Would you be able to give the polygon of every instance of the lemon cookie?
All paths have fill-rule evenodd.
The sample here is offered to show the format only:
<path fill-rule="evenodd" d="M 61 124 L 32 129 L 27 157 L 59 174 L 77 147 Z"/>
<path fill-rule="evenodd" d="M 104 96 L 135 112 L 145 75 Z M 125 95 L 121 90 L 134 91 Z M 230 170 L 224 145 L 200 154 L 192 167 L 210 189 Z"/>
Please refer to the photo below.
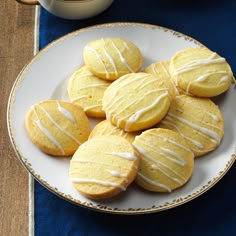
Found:
<path fill-rule="evenodd" d="M 96 199 L 102 199 L 112 197 L 125 190 L 135 178 L 138 170 L 139 163 L 139 159 L 132 146 L 126 139 L 116 136 L 111 135 L 109 136 L 105 136 L 95 137 L 89 140 L 80 146 L 73 156 L 70 165 L 70 179 L 77 190 L 83 195 L 89 198 Z"/>
<path fill-rule="evenodd" d="M 28 134 L 34 144 L 43 151 L 51 155 L 58 156 L 67 156 L 72 155 L 79 146 L 88 139 L 89 133 L 90 131 L 89 122 L 82 108 L 74 104 L 67 102 L 52 100 L 46 100 L 38 103 L 32 106 L 26 115 L 25 120 L 25 126 Z"/>
<path fill-rule="evenodd" d="M 140 134 L 140 132 L 126 132 L 122 129 L 120 129 L 112 124 L 107 120 L 102 120 L 104 121 L 99 122 L 94 128 L 91 132 L 89 136 L 89 139 L 99 136 L 108 135 L 116 135 L 122 137 L 126 139 L 130 142 L 133 142 L 135 137 L 135 136 Z"/>
<path fill-rule="evenodd" d="M 135 148 L 140 155 L 140 169 L 138 172 L 136 179 L 136 183 L 145 189 L 156 192 L 169 192 L 182 186 L 189 180 L 192 175 L 194 167 L 194 155 L 183 138 L 178 134 L 170 130 L 164 129 L 160 129 L 154 128 L 143 132 L 141 135 L 136 137 L 133 144 Z"/>
<path fill-rule="evenodd" d="M 68 94 L 71 102 L 80 105 L 84 110 L 87 115 L 93 117 L 105 117 L 105 113 L 102 109 L 102 99 L 104 92 L 111 82 L 109 81 L 103 80 L 97 77 L 90 72 L 86 66 L 82 66 L 80 69 L 73 73 L 73 74 L 70 79 L 68 87 Z"/>
<path fill-rule="evenodd" d="M 168 92 L 168 89 L 163 81 L 157 78 L 150 74 L 141 72 L 137 73 L 131 73 L 123 76 L 117 80 L 112 83 L 107 89 L 104 94 L 103 101 L 103 108 L 106 114 L 107 119 L 113 124 L 122 129 L 128 132 L 136 131 L 145 129 L 150 127 L 154 125 L 162 119 L 165 115 L 169 108 L 170 104 L 170 100 Z"/>
<path fill-rule="evenodd" d="M 110 80 L 114 80 L 125 74 L 139 71 L 142 65 L 143 60 L 142 55 L 138 47 L 132 42 L 126 39 L 120 38 L 102 38 L 90 42 L 85 46 L 83 54 L 84 62 L 91 72 L 97 76 L 104 79 Z"/>
<path fill-rule="evenodd" d="M 203 98 L 193 97 L 185 95 L 177 96 L 173 101 L 167 114 L 163 120 L 158 124 L 158 127 L 166 128 L 175 131 L 185 138 L 186 141 L 194 153 L 196 157 L 201 156 L 215 149 L 220 143 L 224 133 L 224 121 L 223 116 L 221 112 L 217 106 L 208 98 Z"/>
<path fill-rule="evenodd" d="M 206 48 L 188 48 L 181 51 L 178 51 L 171 59 L 169 68 L 171 76 L 175 82 L 176 86 L 185 92 L 185 93 L 201 97 L 212 97 L 220 94 L 226 91 L 230 86 L 233 74 L 229 65 L 224 58 L 220 56 L 216 53 Z"/>
<path fill-rule="evenodd" d="M 178 94 L 179 96 L 179 92 L 173 80 L 170 75 L 169 70 L 169 61 L 160 61 L 162 62 L 157 62 L 153 63 L 147 67 L 143 70 L 144 72 L 149 73 L 157 77 L 158 78 L 160 78 L 165 81 L 166 84 L 169 89 L 169 94 L 171 99 L 175 98 Z"/>

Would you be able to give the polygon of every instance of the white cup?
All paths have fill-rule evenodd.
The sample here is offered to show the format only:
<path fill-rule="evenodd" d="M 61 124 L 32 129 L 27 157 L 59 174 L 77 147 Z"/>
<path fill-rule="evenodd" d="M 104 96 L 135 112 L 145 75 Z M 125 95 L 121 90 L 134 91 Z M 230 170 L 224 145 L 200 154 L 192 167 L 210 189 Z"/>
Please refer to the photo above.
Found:
<path fill-rule="evenodd" d="M 18 2 L 23 4 L 32 5 L 40 4 L 41 6 L 51 13 L 59 17 L 67 19 L 84 19 L 92 17 L 102 12 L 106 9 L 112 4 L 113 0 L 15 0 Z"/>

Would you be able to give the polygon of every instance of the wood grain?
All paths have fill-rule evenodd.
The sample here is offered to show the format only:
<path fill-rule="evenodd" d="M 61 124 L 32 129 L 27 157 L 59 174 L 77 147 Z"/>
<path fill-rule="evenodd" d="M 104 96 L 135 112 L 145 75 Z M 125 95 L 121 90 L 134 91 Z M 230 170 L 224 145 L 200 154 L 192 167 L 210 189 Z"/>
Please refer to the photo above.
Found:
<path fill-rule="evenodd" d="M 12 86 L 18 74 L 25 64 L 29 62 L 33 55 L 34 33 L 34 17 L 35 7 L 29 6 L 21 5 L 12 0 L 2 0 L 0 3 L 0 82 L 0 94 L 1 98 L 0 107 L 0 235 L 6 236 L 11 235 L 15 236 L 19 235 L 23 236 L 28 234 L 28 173 L 20 163 L 17 158 L 11 146 L 7 128 L 6 119 L 8 97 Z"/>

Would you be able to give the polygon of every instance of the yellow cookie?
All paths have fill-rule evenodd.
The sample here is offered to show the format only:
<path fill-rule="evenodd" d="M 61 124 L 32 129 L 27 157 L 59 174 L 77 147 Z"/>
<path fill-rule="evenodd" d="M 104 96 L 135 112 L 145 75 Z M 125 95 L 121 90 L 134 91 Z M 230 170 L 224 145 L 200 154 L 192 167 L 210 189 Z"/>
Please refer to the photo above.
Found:
<path fill-rule="evenodd" d="M 86 66 L 82 66 L 80 69 L 73 73 L 72 77 L 70 79 L 68 87 L 68 94 L 71 102 L 80 105 L 84 110 L 87 115 L 93 117 L 105 117 L 105 113 L 102 109 L 102 100 L 104 92 L 111 82 L 104 80 L 101 79 L 95 76 L 90 72 Z"/>
<path fill-rule="evenodd" d="M 176 85 L 179 89 L 184 91 L 185 93 L 201 97 L 212 97 L 220 94 L 226 91 L 230 86 L 233 74 L 229 65 L 224 58 L 206 48 L 188 48 L 183 50 L 176 53 L 171 59 L 169 69 L 171 75 Z"/>
<path fill-rule="evenodd" d="M 165 81 L 166 85 L 169 89 L 169 94 L 171 99 L 175 98 L 178 94 L 179 96 L 179 92 L 173 80 L 170 75 L 169 70 L 169 62 L 167 61 L 163 61 L 161 62 L 157 62 L 153 63 L 144 69 L 144 72 L 151 74 L 154 76 L 157 76 L 155 77 L 160 78 Z"/>
<path fill-rule="evenodd" d="M 222 113 L 219 109 L 211 100 L 207 98 L 203 98 L 193 97 L 185 95 L 177 96 L 172 102 L 170 109 L 165 117 L 158 125 L 158 127 L 166 128 L 175 131 L 185 138 L 186 141 L 194 153 L 196 157 L 201 156 L 215 149 L 219 145 L 224 134 L 224 121 Z"/>
<path fill-rule="evenodd" d="M 162 80 L 155 77 L 150 74 L 141 72 L 139 73 L 133 73 L 125 75 L 120 78 L 111 84 L 107 89 L 104 94 L 103 101 L 103 108 L 106 114 L 107 119 L 113 124 L 122 129 L 128 132 L 136 131 L 145 129 L 151 127 L 161 120 L 164 117 L 168 110 L 170 105 L 170 100 L 168 92 L 168 89 L 165 84 Z"/>
<path fill-rule="evenodd" d="M 116 136 L 111 135 L 109 136 L 105 136 L 95 137 L 89 140 L 80 146 L 73 156 L 70 165 L 70 179 L 77 190 L 83 195 L 89 198 L 96 199 L 102 199 L 114 196 L 121 192 L 126 190 L 127 188 L 135 178 L 138 170 L 139 163 L 139 159 L 132 146 L 126 139 Z"/>
<path fill-rule="evenodd" d="M 126 39 L 120 38 L 101 38 L 103 39 L 98 39 L 90 42 L 85 46 L 83 54 L 85 64 L 89 69 L 92 73 L 101 78 L 109 80 L 114 80 L 125 74 L 139 71 L 142 65 L 143 60 L 142 55 L 138 47 L 132 42 Z"/>
<path fill-rule="evenodd" d="M 117 127 L 111 124 L 108 120 L 104 120 L 104 121 L 99 122 L 94 128 L 90 134 L 89 137 L 89 139 L 99 136 L 108 135 L 116 135 L 122 137 L 126 139 L 130 142 L 132 143 L 134 140 L 135 136 L 140 134 L 140 132 L 125 132 L 124 130 L 120 129 Z"/>
<path fill-rule="evenodd" d="M 44 152 L 54 156 L 67 156 L 72 155 L 81 144 L 87 140 L 90 132 L 89 122 L 82 108 L 74 104 L 66 102 L 53 100 L 46 100 L 38 103 L 31 107 L 27 114 L 25 118 L 25 126 L 28 134 L 34 144 Z"/>
<path fill-rule="evenodd" d="M 141 135 L 136 137 L 133 144 L 139 154 L 141 159 L 140 166 L 136 179 L 136 183 L 140 186 L 150 191 L 159 192 L 169 192 L 182 186 L 189 180 L 192 175 L 194 167 L 194 155 L 183 138 L 178 134 L 170 130 L 166 129 L 160 129 L 154 128 L 143 132 Z"/>

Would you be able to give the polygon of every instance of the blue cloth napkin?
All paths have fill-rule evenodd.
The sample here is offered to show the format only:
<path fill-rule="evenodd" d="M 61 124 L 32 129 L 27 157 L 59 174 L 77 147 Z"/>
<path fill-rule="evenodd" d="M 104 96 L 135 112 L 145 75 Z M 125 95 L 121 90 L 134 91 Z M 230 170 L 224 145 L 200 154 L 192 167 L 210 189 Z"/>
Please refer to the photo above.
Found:
<path fill-rule="evenodd" d="M 224 177 L 224 178 L 208 191 L 196 199 L 181 206 L 161 212 L 145 215 L 117 215 L 107 214 L 86 209 L 68 202 L 50 192 L 35 180 L 35 236 L 46 235 L 69 236 L 92 235 L 112 236 L 135 235 L 189 235 L 194 236 L 225 235 L 230 236 L 236 235 L 236 203 L 235 199 L 236 193 L 235 181 L 236 165 L 233 166 Z M 40 50 L 52 41 L 72 31 L 88 26 L 102 23 L 119 22 L 139 22 L 160 25 L 186 34 L 196 39 L 226 58 L 235 73 L 236 71 L 236 1 L 232 0 L 200 0 L 196 1 L 176 0 L 150 0 L 144 1 L 130 0 L 128 1 L 116 0 L 105 12 L 93 18 L 84 20 L 65 20 L 54 16 L 42 9 L 41 8 L 40 29 Z"/>

